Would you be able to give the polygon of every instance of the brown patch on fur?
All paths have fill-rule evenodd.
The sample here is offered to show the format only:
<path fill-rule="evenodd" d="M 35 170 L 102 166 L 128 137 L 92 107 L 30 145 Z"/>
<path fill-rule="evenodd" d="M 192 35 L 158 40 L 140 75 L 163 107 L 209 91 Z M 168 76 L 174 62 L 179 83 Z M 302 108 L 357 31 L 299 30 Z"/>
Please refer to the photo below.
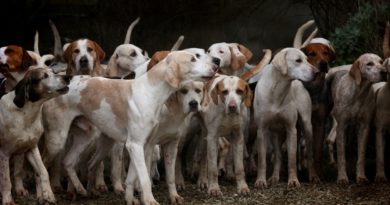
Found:
<path fill-rule="evenodd" d="M 233 70 L 237 70 L 243 67 L 247 61 L 245 57 L 246 56 L 241 56 L 241 55 L 239 56 L 235 55 L 234 50 L 233 52 L 233 48 L 229 47 L 229 48 L 231 55 L 231 67 Z"/>
<path fill-rule="evenodd" d="M 362 80 L 362 76 L 360 68 L 360 61 L 358 60 L 356 60 L 353 64 L 349 72 L 350 76 L 355 80 L 358 85 L 360 85 L 360 84 Z"/>
<path fill-rule="evenodd" d="M 244 95 L 242 96 L 243 100 L 244 103 L 247 108 L 251 107 L 252 103 L 253 95 L 252 91 L 249 86 L 244 80 L 240 79 L 239 79 L 237 87 L 239 89 L 244 91 Z"/>
<path fill-rule="evenodd" d="M 323 72 L 327 72 L 329 68 L 329 64 L 333 62 L 334 61 L 336 56 L 335 55 L 334 51 L 330 47 L 320 43 L 311 43 L 301 49 L 305 54 L 308 58 L 308 62 L 312 65 L 319 69 L 319 70 Z M 320 65 L 321 61 L 322 63 L 326 62 L 328 65 L 326 69 L 327 70 L 321 69 Z"/>
<path fill-rule="evenodd" d="M 6 75 L 7 75 L 8 72 L 23 72 L 27 70 L 30 66 L 37 64 L 37 61 L 30 56 L 26 50 L 21 47 L 13 45 L 9 45 L 4 51 L 7 56 L 7 60 L 8 70 L 0 70 L 0 72 Z"/>
<path fill-rule="evenodd" d="M 238 48 L 243 55 L 245 56 L 246 60 L 247 61 L 248 61 L 252 58 L 253 54 L 250 50 L 241 44 L 236 45 L 238 46 Z"/>
<path fill-rule="evenodd" d="M 101 103 L 105 100 L 109 104 L 113 114 L 115 115 L 116 121 L 117 126 L 122 128 L 127 126 L 128 118 L 127 112 L 128 103 L 127 98 L 132 95 L 132 91 L 131 87 L 132 81 L 113 80 L 89 79 L 87 87 L 80 92 L 81 98 L 79 105 L 78 104 L 79 109 L 91 116 L 94 111 L 100 109 Z"/>
<path fill-rule="evenodd" d="M 158 51 L 154 53 L 150 61 L 147 66 L 147 71 L 148 71 L 152 68 L 167 56 L 170 52 L 171 51 Z"/>
<path fill-rule="evenodd" d="M 220 82 L 218 82 L 211 92 L 211 97 L 214 103 L 214 104 L 218 104 L 219 98 L 218 96 L 220 96 L 221 100 L 222 103 L 223 101 L 224 103 L 225 99 L 224 95 L 222 95 L 222 91 L 226 88 L 225 87 L 222 79 Z"/>

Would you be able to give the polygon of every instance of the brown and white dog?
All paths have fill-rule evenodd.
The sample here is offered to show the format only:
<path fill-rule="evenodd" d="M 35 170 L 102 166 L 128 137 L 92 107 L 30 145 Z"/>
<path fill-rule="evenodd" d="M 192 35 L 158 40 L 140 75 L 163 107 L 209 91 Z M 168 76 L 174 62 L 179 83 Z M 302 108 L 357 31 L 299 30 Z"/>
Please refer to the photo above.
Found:
<path fill-rule="evenodd" d="M 68 76 L 56 76 L 50 69 L 39 67 L 30 70 L 26 73 L 23 79 L 16 85 L 15 90 L 2 97 L 0 101 L 0 128 L 0 173 L 1 171 L 0 187 L 3 204 L 14 204 L 11 194 L 11 184 L 9 166 L 9 160 L 13 155 L 25 153 L 34 170 L 36 173 L 37 195 L 39 203 L 55 203 L 54 195 L 51 189 L 47 171 L 42 161 L 37 145 L 40 138 L 43 133 L 43 127 L 41 119 L 41 112 L 42 104 L 51 98 L 64 94 L 68 91 L 68 86 L 70 79 Z"/>
<path fill-rule="evenodd" d="M 92 78 L 84 76 L 76 77 L 71 81 L 69 94 L 47 103 L 65 102 L 61 105 L 61 110 L 51 111 L 50 116 L 46 116 L 49 126 L 47 132 L 53 135 L 59 135 L 65 139 L 71 122 L 76 116 L 83 115 L 101 130 L 106 135 L 101 138 L 104 144 L 91 160 L 88 169 L 88 181 L 93 183 L 97 166 L 107 154 L 115 141 L 125 143 L 131 159 L 129 170 L 135 169 L 136 172 L 129 171 L 126 182 L 126 200 L 129 205 L 133 202 L 134 181 L 138 175 L 142 192 L 142 197 L 144 204 L 158 204 L 152 195 L 151 184 L 145 161 L 144 148 L 146 141 L 158 124 L 158 116 L 163 105 L 170 95 L 179 89 L 182 82 L 189 80 L 202 80 L 204 77 L 209 78 L 213 76 L 216 70 L 216 66 L 211 62 L 211 58 L 198 59 L 195 54 L 187 51 L 176 51 L 169 54 L 166 60 L 159 63 L 145 75 L 133 80 L 116 80 L 96 77 Z M 94 188 L 94 184 L 89 184 L 88 188 Z M 112 92 L 113 88 L 117 92 Z"/>
<path fill-rule="evenodd" d="M 382 60 L 378 55 L 367 53 L 360 56 L 353 64 L 349 71 L 340 71 L 328 76 L 327 79 L 331 87 L 331 92 L 334 104 L 331 115 L 335 118 L 337 124 L 336 128 L 337 158 L 338 173 L 337 180 L 337 184 L 346 184 L 349 182 L 346 171 L 345 150 L 345 133 L 347 128 L 355 127 L 357 131 L 358 151 L 358 158 L 356 166 L 356 179 L 357 183 L 364 183 L 368 181 L 365 175 L 365 158 L 366 146 L 368 138 L 370 124 L 373 119 L 375 104 L 375 99 L 374 92 L 372 88 L 372 84 L 381 81 L 385 76 L 384 68 L 382 64 Z"/>
<path fill-rule="evenodd" d="M 252 101 L 252 92 L 247 83 L 238 77 L 234 76 L 219 75 L 210 82 L 206 92 L 207 98 L 202 105 L 201 115 L 207 134 L 207 158 L 208 180 L 208 193 L 213 196 L 221 196 L 222 194 L 218 182 L 218 168 L 217 164 L 218 148 L 218 142 L 220 137 L 225 137 L 231 144 L 234 160 L 235 176 L 237 183 L 237 190 L 239 194 L 245 195 L 249 194 L 249 189 L 245 179 L 245 175 L 243 162 L 244 158 L 244 149 L 245 143 L 243 134 L 248 118 L 248 109 L 251 105 Z"/>

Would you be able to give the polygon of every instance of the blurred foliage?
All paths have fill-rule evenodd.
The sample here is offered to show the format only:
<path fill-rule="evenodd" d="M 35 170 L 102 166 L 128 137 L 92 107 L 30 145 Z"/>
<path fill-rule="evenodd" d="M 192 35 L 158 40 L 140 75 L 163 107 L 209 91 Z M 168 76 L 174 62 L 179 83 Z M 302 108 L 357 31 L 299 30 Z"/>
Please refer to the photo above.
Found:
<path fill-rule="evenodd" d="M 343 26 L 338 27 L 331 33 L 329 38 L 336 50 L 337 54 L 336 65 L 349 64 L 353 62 L 359 55 L 369 52 L 378 54 L 379 56 L 383 55 L 382 47 L 383 37 L 383 32 L 385 24 L 385 20 L 387 19 L 390 12 L 390 4 L 374 4 L 367 2 L 365 2 L 358 7 L 358 9 Z"/>

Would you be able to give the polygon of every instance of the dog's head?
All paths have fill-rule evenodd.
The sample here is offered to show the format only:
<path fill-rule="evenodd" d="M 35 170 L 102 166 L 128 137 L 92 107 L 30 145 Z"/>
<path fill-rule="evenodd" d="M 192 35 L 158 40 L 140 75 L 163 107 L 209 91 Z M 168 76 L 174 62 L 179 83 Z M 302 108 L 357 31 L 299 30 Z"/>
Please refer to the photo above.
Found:
<path fill-rule="evenodd" d="M 20 74 L 21 77 L 23 77 L 25 71 L 26 72 L 30 66 L 38 64 L 37 63 L 37 61 L 29 54 L 27 50 L 26 50 L 21 47 L 13 45 L 8 45 L 10 46 L 1 47 L 0 50 L 0 73 L 1 73 L 7 77 L 12 77 L 18 79 L 18 78 L 14 76 Z"/>
<path fill-rule="evenodd" d="M 335 59 L 335 51 L 333 47 L 331 45 L 323 43 L 317 42 L 319 43 L 310 43 L 301 49 L 305 54 L 308 58 L 307 57 L 308 62 L 317 68 L 320 72 L 327 73 L 329 69 L 330 65 Z"/>
<path fill-rule="evenodd" d="M 228 67 L 232 68 L 233 72 L 241 68 L 251 59 L 253 54 L 252 53 L 249 49 L 242 45 L 237 43 L 228 43 L 222 42 L 224 43 L 216 43 L 210 46 L 207 52 L 209 56 L 210 56 L 215 59 L 214 60 L 217 65 L 219 64 L 219 67 Z"/>
<path fill-rule="evenodd" d="M 44 67 L 36 67 L 38 68 L 33 68 L 27 72 L 22 80 L 16 85 L 15 90 L 15 97 L 13 101 L 17 107 L 22 108 L 27 101 L 34 102 L 42 100 L 47 100 L 51 98 L 59 95 L 64 94 L 69 90 L 68 85 L 70 81 L 71 77 L 69 76 L 63 76 L 55 75 L 52 70 Z"/>
<path fill-rule="evenodd" d="M 205 54 L 204 49 L 193 49 L 189 50 L 177 51 L 170 52 L 163 63 L 167 63 L 168 67 L 165 75 L 165 79 L 171 86 L 178 89 L 181 83 L 187 80 L 204 81 L 209 79 L 214 76 L 217 70 L 217 65 L 212 62 L 212 58 Z"/>
<path fill-rule="evenodd" d="M 126 72 L 134 71 L 136 68 L 144 63 L 149 60 L 149 57 L 146 51 L 141 49 L 134 45 L 130 44 L 122 44 L 117 47 L 108 64 L 108 68 L 109 72 L 113 72 L 114 70 Z"/>
<path fill-rule="evenodd" d="M 101 47 L 95 42 L 91 40 L 87 39 L 80 39 L 69 44 L 66 48 L 64 52 L 64 60 L 68 63 L 67 74 L 70 75 L 81 74 L 86 75 L 90 75 L 96 67 L 96 65 L 100 65 L 100 62 L 105 58 L 105 54 Z"/>
<path fill-rule="evenodd" d="M 217 104 L 222 103 L 225 107 L 225 112 L 228 114 L 239 114 L 241 110 L 241 105 L 245 105 L 246 107 L 250 107 L 252 102 L 253 94 L 248 84 L 243 80 L 238 77 L 234 76 L 227 76 L 221 80 L 216 84 L 214 88 L 212 88 L 210 96 L 214 103 Z"/>
<path fill-rule="evenodd" d="M 349 72 L 350 75 L 355 81 L 358 85 L 364 80 L 368 80 L 369 82 L 374 83 L 385 80 L 387 75 L 386 74 L 386 70 L 384 64 L 383 66 L 383 61 L 378 55 L 370 53 L 366 53 L 362 55 L 353 63 L 353 64 Z"/>
<path fill-rule="evenodd" d="M 169 109 L 173 108 L 176 104 L 176 106 L 180 106 L 184 113 L 197 112 L 200 108 L 201 102 L 204 96 L 204 83 L 199 81 L 188 81 L 180 85 L 179 91 L 171 95 L 166 104 L 167 104 L 168 109 Z"/>
<path fill-rule="evenodd" d="M 318 69 L 313 66 L 308 62 L 305 54 L 301 50 L 294 48 L 285 48 L 276 54 L 272 62 L 273 67 L 279 71 L 282 75 L 287 77 L 290 79 L 297 79 L 306 82 L 313 80 L 315 76 L 318 71 Z"/>

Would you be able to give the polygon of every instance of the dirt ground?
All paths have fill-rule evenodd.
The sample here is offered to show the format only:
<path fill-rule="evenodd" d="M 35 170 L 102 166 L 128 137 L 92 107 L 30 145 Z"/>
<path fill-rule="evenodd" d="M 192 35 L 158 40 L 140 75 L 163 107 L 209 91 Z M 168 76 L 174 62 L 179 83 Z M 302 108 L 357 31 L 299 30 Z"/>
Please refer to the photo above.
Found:
<path fill-rule="evenodd" d="M 194 183 L 187 182 L 185 190 L 178 193 L 185 199 L 185 204 L 194 205 L 228 205 L 245 204 L 249 205 L 260 204 L 365 204 L 376 204 L 385 205 L 390 204 L 390 184 L 376 184 L 372 183 L 367 185 L 360 185 L 352 184 L 348 186 L 339 186 L 335 183 L 324 183 L 319 185 L 315 185 L 303 183 L 300 188 L 287 188 L 287 183 L 281 183 L 264 190 L 257 190 L 253 188 L 253 183 L 249 183 L 251 190 L 250 195 L 245 197 L 237 195 L 235 186 L 232 182 L 221 181 L 221 188 L 224 195 L 222 198 L 212 198 L 208 197 L 206 191 L 199 190 Z M 90 199 L 84 198 L 79 198 L 74 201 L 69 200 L 65 194 L 56 195 L 57 200 L 59 205 L 92 205 L 125 204 L 123 197 L 110 192 L 103 194 L 97 198 Z M 160 182 L 153 190 L 156 199 L 162 204 L 169 204 L 168 191 L 164 182 Z M 36 204 L 36 198 L 31 196 L 27 198 L 16 198 L 16 202 L 21 205 L 29 205 Z"/>

